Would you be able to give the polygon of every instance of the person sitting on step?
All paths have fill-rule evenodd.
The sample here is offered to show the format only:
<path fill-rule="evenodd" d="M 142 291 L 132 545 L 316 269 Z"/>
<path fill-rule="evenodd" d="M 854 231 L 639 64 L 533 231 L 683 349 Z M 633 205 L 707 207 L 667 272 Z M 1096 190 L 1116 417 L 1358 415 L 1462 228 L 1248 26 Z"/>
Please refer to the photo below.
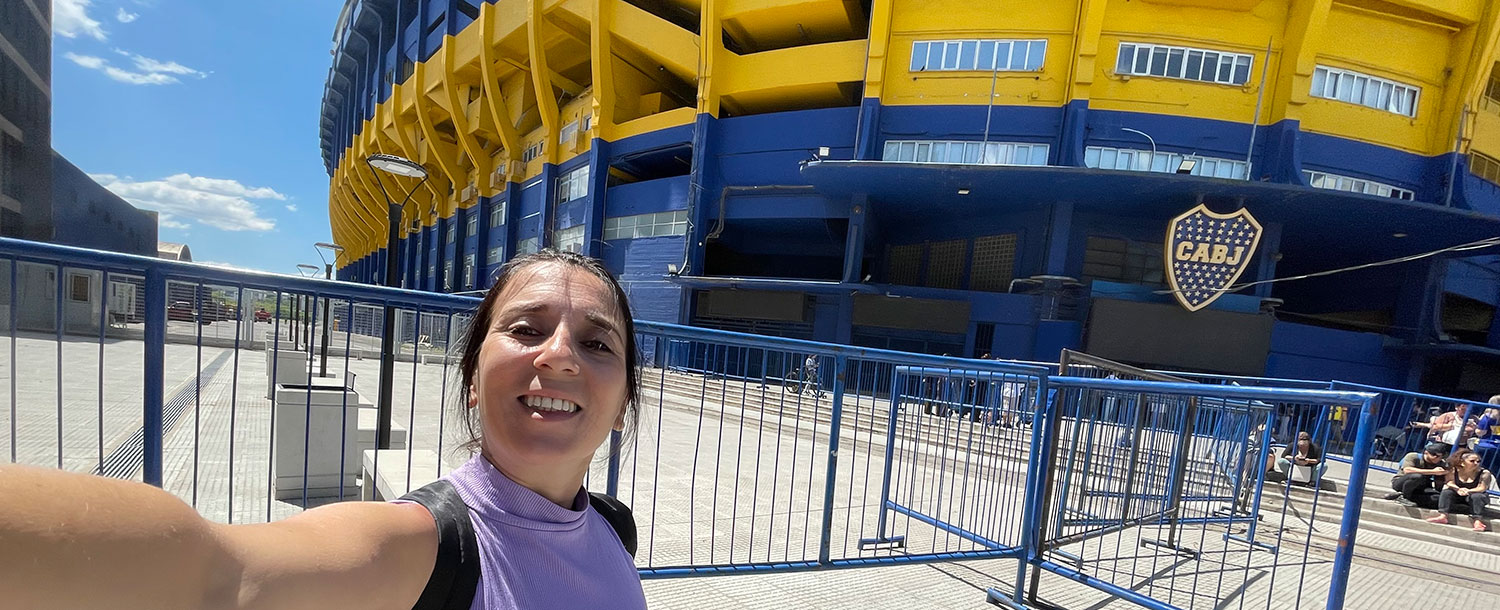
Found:
<path fill-rule="evenodd" d="M 1281 457 L 1275 460 L 1274 468 L 1282 473 L 1290 481 L 1292 477 L 1292 467 L 1297 466 L 1311 469 L 1310 476 L 1305 485 L 1316 488 L 1327 467 L 1323 459 L 1323 453 L 1321 447 L 1312 441 L 1311 436 L 1308 432 L 1302 431 L 1297 434 L 1297 441 L 1295 445 L 1284 448 Z"/>
<path fill-rule="evenodd" d="M 1421 453 L 1413 452 L 1407 453 L 1401 461 L 1398 473 L 1392 480 L 1391 485 L 1395 493 L 1388 495 L 1386 499 L 1393 499 L 1402 506 L 1431 508 L 1437 505 L 1438 490 L 1449 471 L 1444 459 L 1450 448 L 1442 443 L 1429 443 Z"/>
<path fill-rule="evenodd" d="M 1468 502 L 1473 531 L 1482 532 L 1488 529 L 1483 519 L 1488 499 L 1487 491 L 1493 486 L 1493 477 L 1490 472 L 1482 467 L 1479 454 L 1467 449 L 1460 449 L 1450 460 L 1451 467 L 1444 484 L 1439 501 L 1438 515 L 1426 520 L 1432 523 L 1446 524 L 1450 522 L 1448 515 L 1453 513 L 1454 505 L 1462 499 Z"/>

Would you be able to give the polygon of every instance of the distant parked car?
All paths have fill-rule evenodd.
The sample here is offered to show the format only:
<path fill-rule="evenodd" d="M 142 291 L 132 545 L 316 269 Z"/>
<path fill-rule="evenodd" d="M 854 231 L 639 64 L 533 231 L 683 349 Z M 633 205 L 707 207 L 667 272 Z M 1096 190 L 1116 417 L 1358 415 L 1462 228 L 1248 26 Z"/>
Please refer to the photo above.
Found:
<path fill-rule="evenodd" d="M 259 308 L 255 313 L 255 322 L 269 322 L 271 319 L 271 313 L 263 308 Z"/>
<path fill-rule="evenodd" d="M 200 320 L 192 305 L 188 302 L 184 301 L 175 301 L 167 308 L 167 316 L 168 320 L 193 322 L 196 321 L 204 325 L 210 324 L 211 320 L 206 317 Z"/>

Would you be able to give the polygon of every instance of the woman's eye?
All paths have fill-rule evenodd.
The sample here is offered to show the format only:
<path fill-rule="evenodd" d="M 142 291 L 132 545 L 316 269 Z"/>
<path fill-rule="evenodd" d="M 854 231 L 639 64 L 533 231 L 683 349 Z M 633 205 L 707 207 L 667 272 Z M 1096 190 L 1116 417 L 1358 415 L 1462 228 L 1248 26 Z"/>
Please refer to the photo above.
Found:
<path fill-rule="evenodd" d="M 591 349 L 599 351 L 607 352 L 611 351 L 609 347 L 605 342 L 597 340 L 593 340 L 585 342 L 585 346 Z"/>
<path fill-rule="evenodd" d="M 536 336 L 540 334 L 537 330 L 528 326 L 518 325 L 510 328 L 508 332 L 512 334 L 524 336 Z"/>

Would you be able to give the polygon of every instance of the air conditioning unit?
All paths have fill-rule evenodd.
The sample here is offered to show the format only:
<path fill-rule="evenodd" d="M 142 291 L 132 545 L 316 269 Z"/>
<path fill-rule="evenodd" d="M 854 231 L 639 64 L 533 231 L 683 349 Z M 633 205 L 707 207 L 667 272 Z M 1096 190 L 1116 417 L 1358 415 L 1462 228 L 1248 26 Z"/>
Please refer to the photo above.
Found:
<path fill-rule="evenodd" d="M 507 163 L 500 163 L 490 176 L 490 188 L 495 189 L 499 189 L 504 187 L 506 182 L 507 167 Z"/>
<path fill-rule="evenodd" d="M 477 199 L 478 194 L 476 186 L 471 184 L 460 191 L 461 202 L 462 201 L 468 202 Z"/>

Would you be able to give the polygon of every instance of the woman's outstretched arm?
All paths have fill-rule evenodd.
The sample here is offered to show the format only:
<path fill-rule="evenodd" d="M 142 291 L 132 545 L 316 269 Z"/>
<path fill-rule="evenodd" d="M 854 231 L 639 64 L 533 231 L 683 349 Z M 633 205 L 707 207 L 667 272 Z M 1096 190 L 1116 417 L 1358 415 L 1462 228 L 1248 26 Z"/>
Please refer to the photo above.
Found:
<path fill-rule="evenodd" d="M 428 580 L 436 557 L 437 533 L 431 515 L 419 505 L 360 502 L 340 503 L 314 509 L 282 521 L 250 525 L 219 525 L 203 519 L 193 508 L 165 491 L 144 484 L 38 468 L 2 465 L 0 473 L 0 605 L 19 608 L 76 609 L 101 608 L 321 609 L 343 607 L 410 609 Z"/>

